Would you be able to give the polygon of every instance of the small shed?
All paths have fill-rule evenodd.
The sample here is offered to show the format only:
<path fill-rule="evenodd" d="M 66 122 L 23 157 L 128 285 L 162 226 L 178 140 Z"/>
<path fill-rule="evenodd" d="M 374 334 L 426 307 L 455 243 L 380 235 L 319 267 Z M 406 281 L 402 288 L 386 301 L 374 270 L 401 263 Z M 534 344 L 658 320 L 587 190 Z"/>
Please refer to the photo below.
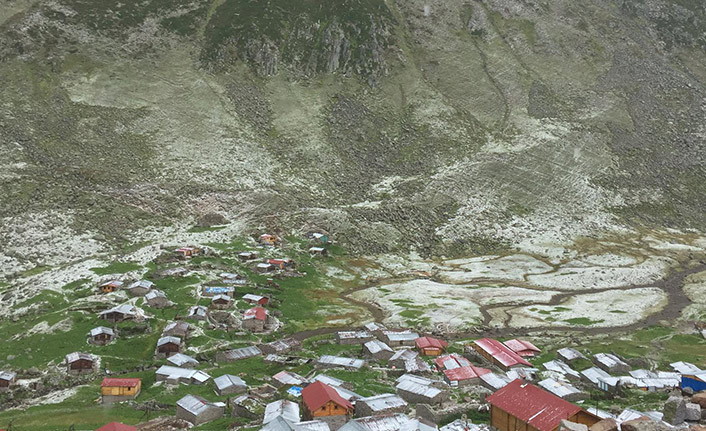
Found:
<path fill-rule="evenodd" d="M 313 241 L 321 244 L 325 244 L 329 242 L 329 235 L 324 233 L 316 232 L 310 234 L 310 239 Z"/>
<path fill-rule="evenodd" d="M 120 289 L 123 285 L 124 284 L 122 281 L 116 280 L 112 280 L 101 283 L 98 287 L 99 291 L 99 292 L 104 294 L 113 292 Z"/>
<path fill-rule="evenodd" d="M 241 394 L 247 391 L 247 385 L 244 380 L 237 376 L 229 374 L 225 374 L 214 379 L 214 383 L 216 388 L 216 393 L 220 396 L 235 394 Z"/>
<path fill-rule="evenodd" d="M 16 381 L 16 373 L 9 371 L 0 371 L 0 392 L 7 391 Z"/>
<path fill-rule="evenodd" d="M 193 395 L 187 395 L 176 402 L 176 418 L 183 419 L 197 426 L 223 417 L 225 410 L 225 404 L 221 402 L 210 402 L 199 396 Z"/>
<path fill-rule="evenodd" d="M 109 343 L 115 339 L 116 335 L 113 329 L 104 326 L 100 326 L 92 329 L 89 333 L 89 343 L 97 345 L 104 345 Z"/>
<path fill-rule="evenodd" d="M 462 356 L 456 353 L 452 353 L 450 354 L 434 358 L 435 367 L 441 371 L 458 368 L 469 366 L 473 365 L 469 360 Z"/>
<path fill-rule="evenodd" d="M 180 338 L 172 336 L 165 336 L 158 339 L 157 346 L 155 352 L 155 358 L 167 358 L 175 354 L 180 352 L 182 347 L 182 341 Z"/>
<path fill-rule="evenodd" d="M 538 385 L 558 397 L 568 401 L 575 402 L 583 400 L 587 398 L 587 394 L 581 391 L 569 383 L 562 382 L 551 378 L 539 381 Z"/>
<path fill-rule="evenodd" d="M 127 289 L 131 295 L 136 296 L 144 296 L 154 287 L 154 283 L 148 280 L 139 280 L 129 285 Z"/>
<path fill-rule="evenodd" d="M 191 307 L 190 306 L 187 316 L 188 319 L 203 321 L 208 319 L 208 308 L 204 306 L 200 305 L 196 305 Z"/>
<path fill-rule="evenodd" d="M 101 384 L 101 400 L 103 404 L 109 404 L 136 399 L 141 390 L 141 378 L 104 378 Z"/>
<path fill-rule="evenodd" d="M 328 250 L 322 247 L 310 247 L 308 251 L 310 255 L 315 256 L 328 256 Z"/>
<path fill-rule="evenodd" d="M 264 262 L 262 263 L 258 263 L 255 268 L 256 272 L 261 273 L 267 273 L 275 271 L 277 268 L 276 266 L 269 263 Z"/>
<path fill-rule="evenodd" d="M 448 345 L 448 343 L 442 340 L 431 337 L 425 336 L 423 337 L 419 337 L 415 339 L 415 343 L 416 347 L 420 353 L 425 356 L 440 356 L 445 350 Z"/>
<path fill-rule="evenodd" d="M 203 296 L 208 297 L 214 297 L 218 295 L 226 295 L 233 298 L 235 293 L 235 288 L 232 286 L 202 286 L 201 292 Z"/>
<path fill-rule="evenodd" d="M 393 356 L 395 352 L 386 344 L 380 340 L 374 339 L 363 344 L 363 355 L 376 360 L 389 360 Z"/>
<path fill-rule="evenodd" d="M 512 381 L 510 378 L 503 374 L 491 373 L 480 375 L 480 384 L 494 392 L 504 387 Z"/>
<path fill-rule="evenodd" d="M 93 355 L 86 353 L 78 352 L 74 352 L 67 355 L 66 354 L 65 363 L 67 367 L 67 372 L 74 375 L 94 373 L 97 369 L 97 362 Z"/>
<path fill-rule="evenodd" d="M 156 289 L 153 289 L 144 296 L 146 304 L 152 307 L 159 309 L 168 307 L 174 304 L 169 300 L 164 292 Z"/>
<path fill-rule="evenodd" d="M 174 250 L 174 253 L 180 258 L 185 259 L 197 256 L 204 253 L 201 248 L 197 247 L 189 246 L 181 247 Z"/>

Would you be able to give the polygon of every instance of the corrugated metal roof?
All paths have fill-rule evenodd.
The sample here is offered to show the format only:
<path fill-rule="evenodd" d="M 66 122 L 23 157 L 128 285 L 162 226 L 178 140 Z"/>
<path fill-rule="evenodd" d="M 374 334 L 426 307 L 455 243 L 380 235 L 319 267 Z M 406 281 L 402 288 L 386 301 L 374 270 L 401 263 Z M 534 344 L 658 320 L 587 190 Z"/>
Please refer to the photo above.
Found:
<path fill-rule="evenodd" d="M 566 347 L 558 350 L 557 349 L 557 354 L 566 359 L 566 360 L 585 359 L 586 359 L 586 357 L 576 349 Z"/>
<path fill-rule="evenodd" d="M 221 408 L 225 405 L 220 402 L 213 403 L 206 400 L 198 396 L 193 395 L 189 394 L 177 401 L 176 405 L 182 408 L 188 412 L 194 415 L 198 416 L 204 412 L 211 408 Z"/>
<path fill-rule="evenodd" d="M 204 293 L 205 294 L 209 295 L 224 294 L 232 293 L 236 290 L 231 286 L 203 286 L 202 289 Z"/>
<path fill-rule="evenodd" d="M 458 419 L 440 428 L 440 431 L 484 431 L 489 429 L 489 425 L 482 425 L 474 424 L 469 421 L 465 421 L 460 419 Z"/>
<path fill-rule="evenodd" d="M 565 398 L 568 396 L 579 394 L 582 392 L 571 385 L 567 383 L 557 381 L 553 379 L 549 378 L 541 381 L 537 384 L 541 387 L 555 395 L 561 398 Z"/>
<path fill-rule="evenodd" d="M 281 417 L 276 417 L 276 418 L 264 425 L 260 431 L 330 431 L 330 429 L 326 422 L 317 420 L 313 421 L 297 422 L 291 421 Z"/>
<path fill-rule="evenodd" d="M 233 299 L 227 295 L 221 294 L 220 294 L 213 296 L 211 302 L 214 302 L 220 300 L 224 301 L 229 303 L 233 301 Z"/>
<path fill-rule="evenodd" d="M 429 398 L 433 398 L 439 395 L 442 391 L 434 387 L 423 384 L 410 380 L 403 380 L 396 385 L 396 389 L 405 391 Z"/>
<path fill-rule="evenodd" d="M 549 361 L 543 364 L 544 368 L 550 371 L 552 371 L 567 375 L 573 376 L 578 378 L 580 377 L 580 373 L 572 368 L 564 362 L 560 360 L 552 360 L 554 361 Z"/>
<path fill-rule="evenodd" d="M 375 322 L 371 322 L 364 325 L 365 329 L 371 332 L 374 332 L 379 330 L 381 331 L 386 329 L 387 328 L 383 325 L 379 323 Z"/>
<path fill-rule="evenodd" d="M 680 362 L 671 363 L 670 366 L 676 371 L 682 374 L 686 374 L 691 375 L 698 373 L 702 370 L 695 365 L 687 362 L 679 361 Z"/>
<path fill-rule="evenodd" d="M 486 385 L 494 389 L 494 390 L 498 390 L 504 387 L 511 382 L 510 378 L 505 375 L 502 375 L 494 373 L 486 373 L 488 374 L 481 375 L 480 378 Z"/>
<path fill-rule="evenodd" d="M 250 301 L 254 302 L 258 302 L 263 299 L 265 299 L 265 297 L 259 295 L 251 294 L 245 294 L 242 298 L 243 300 L 247 302 Z"/>
<path fill-rule="evenodd" d="M 268 312 L 264 308 L 260 307 L 254 307 L 245 311 L 243 315 L 243 320 L 249 320 L 254 319 L 262 321 L 266 320 Z"/>
<path fill-rule="evenodd" d="M 410 420 L 408 416 L 404 414 L 394 414 L 390 415 L 374 416 L 353 419 L 340 428 L 339 431 L 400 431 L 402 425 Z"/>
<path fill-rule="evenodd" d="M 198 365 L 199 363 L 197 360 L 190 356 L 186 355 L 182 353 L 177 353 L 167 358 L 167 362 L 168 362 L 178 367 L 181 367 L 188 364 L 193 365 Z"/>
<path fill-rule="evenodd" d="M 397 359 L 407 360 L 415 358 L 418 356 L 418 352 L 415 351 L 410 349 L 401 349 L 403 350 L 398 350 L 390 359 L 390 361 L 399 360 Z"/>
<path fill-rule="evenodd" d="M 72 352 L 74 353 L 67 354 L 66 357 L 66 362 L 69 364 L 77 361 L 81 359 L 86 360 L 92 361 L 93 363 L 94 359 L 93 355 L 85 353 L 79 352 Z"/>
<path fill-rule="evenodd" d="M 0 371 L 0 380 L 11 381 L 16 378 L 16 374 L 15 372 L 7 371 Z"/>
<path fill-rule="evenodd" d="M 521 365 L 532 367 L 531 364 L 516 353 L 500 342 L 496 340 L 488 338 L 477 340 L 475 340 L 474 343 L 494 358 L 505 367 L 511 367 Z"/>
<path fill-rule="evenodd" d="M 374 338 L 372 334 L 366 331 L 340 331 L 335 334 L 340 339 L 369 339 Z"/>
<path fill-rule="evenodd" d="M 447 379 L 452 382 L 458 382 L 477 378 L 485 374 L 491 373 L 491 370 L 483 368 L 472 366 L 467 366 L 463 367 L 444 370 L 444 374 Z"/>
<path fill-rule="evenodd" d="M 118 313 L 126 315 L 135 315 L 142 310 L 137 309 L 134 305 L 130 304 L 122 304 L 104 311 L 100 313 L 101 316 L 112 313 Z"/>
<path fill-rule="evenodd" d="M 295 373 L 289 371 L 283 370 L 273 376 L 273 379 L 277 381 L 283 385 L 299 385 L 305 382 L 306 380 L 305 378 Z"/>
<path fill-rule="evenodd" d="M 227 359 L 233 360 L 237 360 L 244 359 L 260 355 L 263 353 L 257 347 L 253 346 L 248 347 L 241 348 L 230 350 L 223 353 Z"/>
<path fill-rule="evenodd" d="M 439 369 L 443 369 L 448 370 L 463 367 L 471 366 L 473 364 L 471 362 L 462 356 L 456 353 L 452 353 L 452 354 L 441 356 L 435 359 L 434 361 L 436 365 Z"/>
<path fill-rule="evenodd" d="M 328 355 L 324 355 L 319 358 L 317 362 L 318 364 L 336 366 L 348 368 L 352 368 L 359 369 L 365 364 L 365 360 L 350 358 Z"/>
<path fill-rule="evenodd" d="M 393 352 L 392 348 L 391 348 L 385 343 L 379 340 L 371 340 L 364 344 L 365 348 L 372 354 L 375 354 L 384 351 Z"/>
<path fill-rule="evenodd" d="M 162 291 L 161 290 L 153 289 L 145 295 L 145 300 L 150 301 L 161 297 L 162 298 L 166 298 L 166 294 Z"/>
<path fill-rule="evenodd" d="M 188 316 L 189 315 L 190 317 L 195 316 L 199 316 L 203 317 L 207 316 L 208 312 L 208 308 L 204 306 L 198 305 L 197 305 L 195 306 L 190 307 Z"/>
<path fill-rule="evenodd" d="M 164 376 L 168 379 L 185 379 L 190 380 L 194 383 L 202 384 L 212 378 L 206 373 L 199 370 L 188 369 L 164 365 L 156 371 L 156 375 Z"/>
<path fill-rule="evenodd" d="M 412 341 L 416 340 L 420 336 L 415 332 L 409 330 L 397 331 L 392 331 L 386 330 L 382 332 L 390 341 L 394 341 L 398 342 L 405 341 Z"/>
<path fill-rule="evenodd" d="M 90 336 L 93 337 L 103 334 L 108 334 L 106 335 L 114 336 L 115 334 L 113 330 L 113 329 L 107 327 L 101 326 L 94 328 L 90 331 Z"/>
<path fill-rule="evenodd" d="M 597 367 L 592 367 L 582 371 L 581 372 L 582 375 L 594 384 L 598 385 L 601 379 L 606 379 L 612 377 L 608 373 L 601 369 Z"/>
<path fill-rule="evenodd" d="M 279 417 L 283 418 L 296 423 L 300 420 L 300 409 L 298 404 L 291 401 L 282 399 L 270 403 L 266 405 L 263 422 L 264 425 Z"/>
<path fill-rule="evenodd" d="M 175 331 L 177 332 L 184 333 L 188 332 L 189 324 L 186 322 L 174 322 L 174 321 L 167 324 L 164 329 L 163 332 L 164 333 L 171 331 Z"/>
<path fill-rule="evenodd" d="M 154 282 L 147 280 L 140 280 L 131 284 L 128 288 L 129 289 L 139 288 L 150 289 L 154 286 Z"/>
<path fill-rule="evenodd" d="M 629 365 L 613 354 L 599 353 L 594 355 L 594 359 L 598 362 L 604 365 L 609 368 L 615 367 L 616 366 L 629 367 Z"/>
<path fill-rule="evenodd" d="M 399 408 L 407 406 L 407 402 L 395 394 L 388 393 L 360 399 L 356 403 L 364 403 L 368 405 L 374 412 L 381 412 L 386 410 Z"/>
<path fill-rule="evenodd" d="M 315 381 L 319 381 L 328 385 L 335 387 L 343 385 L 345 382 L 342 380 L 323 374 L 318 374 L 312 379 Z"/>
<path fill-rule="evenodd" d="M 541 431 L 551 431 L 558 426 L 562 419 L 567 419 L 582 410 L 581 408 L 558 397 L 538 387 L 518 379 L 486 398 L 488 403 L 506 412 Z"/>
<path fill-rule="evenodd" d="M 430 386 L 430 385 L 443 383 L 443 382 L 412 374 L 404 374 L 396 379 L 396 383 L 400 383 L 404 381 L 410 381 L 418 384 Z"/>
<path fill-rule="evenodd" d="M 503 343 L 510 349 L 521 356 L 534 356 L 535 353 L 541 352 L 542 351 L 529 341 L 518 339 L 511 339 Z"/>
<path fill-rule="evenodd" d="M 166 336 L 162 337 L 158 340 L 157 345 L 158 347 L 162 346 L 166 344 L 172 344 L 181 345 L 181 339 L 177 337 L 173 336 Z"/>
<path fill-rule="evenodd" d="M 426 336 L 422 337 L 415 338 L 415 343 L 416 347 L 421 349 L 428 348 L 443 349 L 448 346 L 448 343 L 440 339 L 435 338 Z"/>

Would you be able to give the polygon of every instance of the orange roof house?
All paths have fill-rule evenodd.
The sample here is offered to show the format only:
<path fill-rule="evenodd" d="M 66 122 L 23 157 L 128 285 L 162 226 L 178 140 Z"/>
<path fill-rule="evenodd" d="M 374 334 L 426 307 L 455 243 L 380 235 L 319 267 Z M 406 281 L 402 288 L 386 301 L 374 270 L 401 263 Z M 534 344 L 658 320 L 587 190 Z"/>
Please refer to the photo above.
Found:
<path fill-rule="evenodd" d="M 141 390 L 141 378 L 104 378 L 101 384 L 101 396 L 103 404 L 110 404 L 127 400 L 134 399 L 138 396 Z"/>
<path fill-rule="evenodd" d="M 302 390 L 303 410 L 303 415 L 305 419 L 310 420 L 317 418 L 331 416 L 347 416 L 352 415 L 354 408 L 352 404 L 347 400 L 340 396 L 338 392 L 332 387 L 319 381 L 308 385 Z"/>
<path fill-rule="evenodd" d="M 415 345 L 422 355 L 431 356 L 438 356 L 442 354 L 448 345 L 445 341 L 431 337 L 426 336 L 415 339 Z"/>

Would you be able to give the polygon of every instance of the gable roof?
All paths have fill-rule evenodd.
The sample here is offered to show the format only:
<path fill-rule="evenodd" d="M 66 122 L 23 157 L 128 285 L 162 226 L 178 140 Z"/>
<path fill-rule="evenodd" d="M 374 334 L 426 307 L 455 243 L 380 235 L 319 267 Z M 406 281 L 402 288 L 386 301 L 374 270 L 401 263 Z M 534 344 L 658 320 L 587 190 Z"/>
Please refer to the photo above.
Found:
<path fill-rule="evenodd" d="M 567 419 L 582 410 L 581 408 L 529 383 L 518 379 L 486 398 L 487 402 L 536 428 L 541 431 L 552 431 L 557 427 L 562 419 Z"/>
<path fill-rule="evenodd" d="M 96 431 L 136 431 L 137 429 L 136 427 L 130 426 L 122 423 L 116 422 L 111 422 L 95 430 Z"/>
<path fill-rule="evenodd" d="M 472 366 L 466 366 L 450 369 L 444 370 L 444 374 L 448 380 L 454 382 L 468 380 L 480 377 L 482 375 L 486 374 L 491 373 L 491 370 L 484 368 L 477 367 L 470 365 Z"/>
<path fill-rule="evenodd" d="M 334 388 L 319 381 L 317 381 L 305 387 L 302 391 L 302 398 L 308 409 L 312 412 L 320 408 L 329 402 L 332 402 L 348 409 L 353 409 L 353 405 L 348 401 L 341 397 L 337 391 Z"/>
<path fill-rule="evenodd" d="M 522 365 L 531 367 L 531 364 L 509 348 L 500 342 L 496 340 L 488 338 L 484 338 L 479 340 L 475 340 L 474 343 L 475 344 L 490 355 L 504 366 L 507 367 Z"/>
<path fill-rule="evenodd" d="M 452 353 L 448 355 L 441 356 L 435 359 L 434 362 L 439 369 L 444 369 L 448 370 L 462 367 L 471 366 L 472 364 L 469 360 L 460 355 L 456 353 Z"/>
<path fill-rule="evenodd" d="M 225 406 L 225 404 L 221 402 L 212 403 L 199 396 L 189 394 L 177 401 L 176 405 L 181 408 L 188 412 L 197 416 L 210 409 L 215 408 L 221 408 Z"/>
<path fill-rule="evenodd" d="M 428 348 L 433 348 L 442 349 L 448 346 L 448 343 L 442 340 L 436 338 L 424 336 L 425 337 L 420 337 L 415 339 L 415 343 L 417 347 L 421 349 Z"/>
<path fill-rule="evenodd" d="M 264 321 L 267 317 L 267 312 L 264 308 L 260 307 L 254 307 L 245 311 L 243 315 L 244 320 L 254 319 Z"/>
<path fill-rule="evenodd" d="M 139 378 L 104 378 L 101 384 L 101 387 L 135 387 L 139 385 L 142 379 Z"/>
<path fill-rule="evenodd" d="M 504 344 L 513 351 L 521 355 L 521 356 L 528 355 L 533 355 L 535 353 L 541 352 L 542 351 L 530 342 L 525 340 L 517 339 L 510 339 L 512 340 L 505 341 Z"/>

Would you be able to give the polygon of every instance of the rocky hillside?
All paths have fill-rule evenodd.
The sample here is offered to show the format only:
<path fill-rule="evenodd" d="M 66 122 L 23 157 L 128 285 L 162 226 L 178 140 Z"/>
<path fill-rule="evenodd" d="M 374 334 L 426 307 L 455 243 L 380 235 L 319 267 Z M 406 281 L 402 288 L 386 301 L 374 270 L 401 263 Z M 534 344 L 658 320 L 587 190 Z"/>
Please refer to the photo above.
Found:
<path fill-rule="evenodd" d="M 218 213 L 248 229 L 327 229 L 354 250 L 373 252 L 404 251 L 412 247 L 424 255 L 460 255 L 594 235 L 629 227 L 696 229 L 704 227 L 705 171 L 706 9 L 698 0 L 543 1 L 539 0 L 341 0 L 333 3 L 310 0 L 157 0 L 138 1 L 50 0 L 5 0 L 0 5 L 0 239 L 5 245 L 0 258 L 5 275 L 40 264 L 52 264 L 152 238 L 169 226 L 189 226 L 205 214 Z"/>

